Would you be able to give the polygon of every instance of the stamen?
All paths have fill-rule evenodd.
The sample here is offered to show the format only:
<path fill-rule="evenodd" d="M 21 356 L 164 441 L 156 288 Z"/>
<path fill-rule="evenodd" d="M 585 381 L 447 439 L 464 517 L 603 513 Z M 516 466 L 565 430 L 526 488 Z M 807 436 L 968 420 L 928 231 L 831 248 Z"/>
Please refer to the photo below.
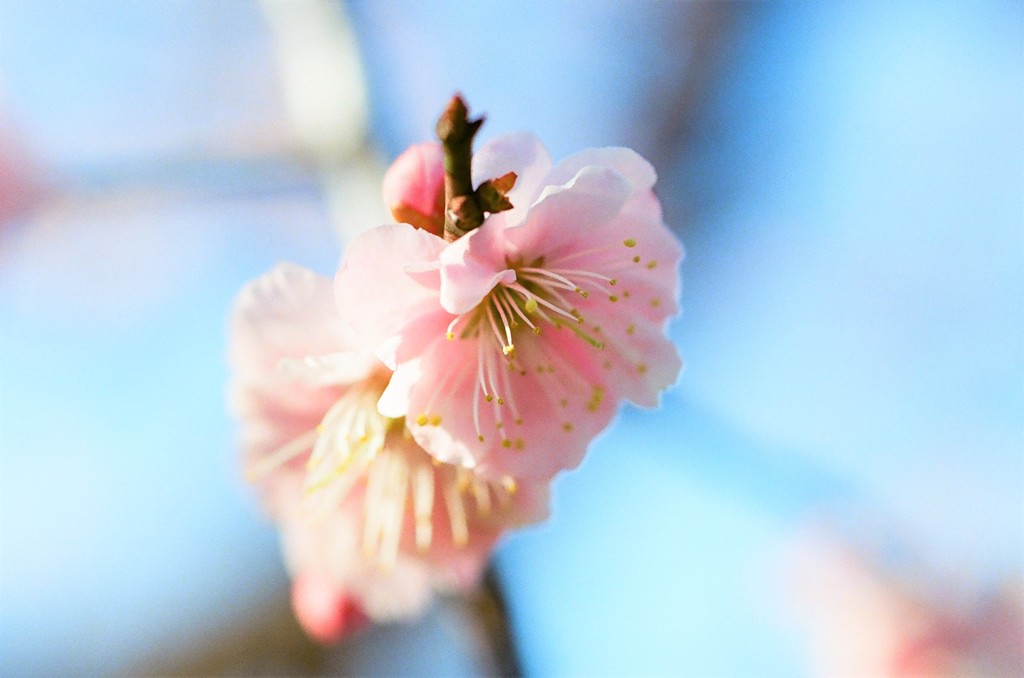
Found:
<path fill-rule="evenodd" d="M 551 279 L 559 283 L 566 289 L 574 291 L 578 288 L 578 285 L 572 281 L 550 269 L 528 268 L 520 268 L 517 272 L 522 272 L 531 274 L 526 280 L 542 285 L 546 283 L 536 280 L 535 276 L 540 275 Z M 552 284 L 548 281 L 547 285 Z"/>
<path fill-rule="evenodd" d="M 511 328 L 509 318 L 506 314 L 503 306 L 500 302 L 500 295 L 495 294 L 491 297 L 493 301 L 493 305 L 496 309 L 500 317 L 505 331 L 505 335 L 507 342 L 502 348 L 504 355 L 510 355 L 514 349 L 511 333 Z"/>
<path fill-rule="evenodd" d="M 491 509 L 490 493 L 486 482 L 477 481 L 472 484 L 474 496 L 477 506 L 478 512 L 483 516 L 489 516 Z"/>
<path fill-rule="evenodd" d="M 468 542 L 468 528 L 465 510 L 460 493 L 458 491 L 455 483 L 446 483 L 444 486 L 444 496 L 449 516 L 450 526 L 454 544 L 459 547 L 465 547 Z"/>
<path fill-rule="evenodd" d="M 397 561 L 397 557 L 402 530 L 402 526 L 408 492 L 409 470 L 407 463 L 397 455 L 393 455 L 394 459 L 385 489 L 385 495 L 381 499 L 387 503 L 390 510 L 385 518 L 381 539 L 381 565 L 388 571 L 393 571 Z"/>
<path fill-rule="evenodd" d="M 584 257 L 591 257 L 596 254 L 610 252 L 619 252 L 619 244 L 607 244 L 584 250 L 577 251 L 558 258 L 559 263 L 564 263 L 576 259 Z"/>
<path fill-rule="evenodd" d="M 507 285 L 508 288 L 517 292 L 527 299 L 532 299 L 537 303 L 575 322 L 576 318 L 567 311 L 552 304 L 546 300 L 530 292 L 517 282 Z"/>
<path fill-rule="evenodd" d="M 262 458 L 248 470 L 247 477 L 251 483 L 262 478 L 272 471 L 282 466 L 297 456 L 311 449 L 318 437 L 317 429 L 312 429 L 288 442 Z"/>
<path fill-rule="evenodd" d="M 413 499 L 415 514 L 415 536 L 417 548 L 422 552 L 429 549 L 432 539 L 432 518 L 434 495 L 434 470 L 430 464 L 421 464 L 417 466 L 413 483 Z"/>
<path fill-rule="evenodd" d="M 505 344 L 503 340 L 495 318 L 494 309 L 494 304 L 488 303 L 486 312 L 490 325 L 499 344 L 502 348 L 504 354 L 508 355 L 509 346 Z M 512 344 L 510 340 L 508 344 Z M 507 329 L 507 322 L 506 325 L 506 330 Z"/>
<path fill-rule="evenodd" d="M 539 333 L 539 327 L 535 326 L 525 313 L 529 312 L 529 301 L 528 299 L 526 312 L 524 312 L 511 296 L 511 292 L 506 287 L 501 287 L 501 293 L 505 301 L 519 316 L 535 333 Z M 536 302 L 533 302 L 534 306 L 534 313 L 536 310 Z"/>
<path fill-rule="evenodd" d="M 362 546 L 363 552 L 368 556 L 375 554 L 378 550 L 382 524 L 382 513 L 384 509 L 382 498 L 384 482 L 389 472 L 389 466 L 392 455 L 383 455 L 377 459 L 376 463 L 370 465 L 367 482 L 364 505 L 364 518 Z"/>
<path fill-rule="evenodd" d="M 596 279 L 613 285 L 617 284 L 617 280 L 608 276 L 596 272 L 579 269 L 551 269 L 553 273 L 556 271 L 564 276 L 572 276 Z"/>
<path fill-rule="evenodd" d="M 459 315 L 454 318 L 448 326 L 446 332 L 446 338 L 450 340 L 454 339 L 455 335 L 454 330 L 456 326 L 465 316 L 463 315 Z"/>

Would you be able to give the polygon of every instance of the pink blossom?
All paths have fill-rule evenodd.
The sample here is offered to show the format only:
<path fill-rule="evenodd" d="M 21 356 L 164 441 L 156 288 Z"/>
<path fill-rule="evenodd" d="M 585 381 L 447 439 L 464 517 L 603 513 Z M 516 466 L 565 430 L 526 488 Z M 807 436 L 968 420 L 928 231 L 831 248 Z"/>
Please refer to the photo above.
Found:
<path fill-rule="evenodd" d="M 608 424 L 622 398 L 644 406 L 656 406 L 659 393 L 674 382 L 682 362 L 665 333 L 666 320 L 677 311 L 678 265 L 683 250 L 663 222 L 660 205 L 652 190 L 656 176 L 650 164 L 628 148 L 589 149 L 553 166 L 544 147 L 530 134 L 504 136 L 483 147 L 473 159 L 474 184 L 513 171 L 519 177 L 508 195 L 514 209 L 489 216 L 479 228 L 448 246 L 438 237 L 401 225 L 383 226 L 363 234 L 350 245 L 335 281 L 338 307 L 362 342 L 377 346 L 377 354 L 395 373 L 379 404 L 387 416 L 404 416 L 416 441 L 442 462 L 474 468 L 484 475 L 542 479 L 579 463 L 590 440 Z"/>
<path fill-rule="evenodd" d="M 442 233 L 444 217 L 444 175 L 442 146 L 437 143 L 425 143 L 410 147 L 395 160 L 385 174 L 383 181 L 383 195 L 385 203 L 398 223 L 407 223 L 437 235 Z"/>
<path fill-rule="evenodd" d="M 356 629 L 361 615 L 383 622 L 415 615 L 429 602 L 435 589 L 463 589 L 475 585 L 496 540 L 506 529 L 545 518 L 547 509 L 546 487 L 516 483 L 512 478 L 484 479 L 462 468 L 437 463 L 409 435 L 402 419 L 383 416 L 376 406 L 391 374 L 342 323 L 336 308 L 330 279 L 287 263 L 246 286 L 239 296 L 232 319 L 231 360 L 235 369 L 230 396 L 241 421 L 246 475 L 259 484 L 268 513 L 280 525 L 285 556 L 296 582 L 293 600 L 299 619 L 312 636 L 331 641 Z"/>
<path fill-rule="evenodd" d="M 787 553 L 785 599 L 806 638 L 813 676 L 884 676 L 902 678 L 913 676 L 1024 675 L 1024 588 L 1018 573 L 997 590 L 983 593 L 981 587 L 962 588 L 922 577 L 920 573 L 889 569 L 878 555 L 859 551 L 830 533 L 816 531 L 802 534 Z"/>

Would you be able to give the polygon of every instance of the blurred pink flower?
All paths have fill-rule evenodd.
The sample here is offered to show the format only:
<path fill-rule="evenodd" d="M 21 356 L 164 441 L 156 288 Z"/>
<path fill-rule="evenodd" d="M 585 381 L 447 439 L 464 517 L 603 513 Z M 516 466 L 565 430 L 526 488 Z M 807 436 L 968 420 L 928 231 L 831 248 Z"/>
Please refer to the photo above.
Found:
<path fill-rule="evenodd" d="M 930 584 L 919 577 L 903 577 L 831 535 L 816 533 L 804 535 L 789 555 L 789 583 L 784 593 L 806 635 L 814 676 L 873 676 L 899 678 L 934 676 L 1024 676 L 1024 593 L 1019 576 L 991 596 Z"/>
<path fill-rule="evenodd" d="M 608 424 L 620 399 L 655 407 L 659 393 L 674 382 L 682 363 L 665 333 L 666 320 L 677 311 L 681 247 L 663 222 L 660 205 L 652 190 L 656 177 L 650 163 L 624 148 L 588 149 L 553 167 L 545 148 L 529 133 L 504 136 L 484 146 L 473 159 L 474 184 L 513 171 L 518 179 L 508 195 L 514 208 L 488 217 L 480 228 L 449 245 L 440 238 L 404 225 L 385 225 L 362 235 L 349 247 L 336 279 L 337 305 L 354 330 L 395 373 L 380 403 L 381 411 L 392 417 L 404 416 L 416 440 L 440 461 L 476 469 L 483 475 L 546 479 L 579 463 L 590 440 Z"/>
<path fill-rule="evenodd" d="M 245 471 L 260 486 L 267 511 L 280 526 L 286 559 L 295 581 L 293 600 L 299 619 L 312 636 L 331 641 L 357 628 L 362 614 L 378 622 L 417 615 L 437 588 L 463 589 L 476 585 L 492 547 L 505 529 L 545 518 L 547 511 L 547 487 L 518 484 L 509 477 L 487 481 L 464 469 L 438 463 L 418 446 L 405 429 L 403 419 L 382 416 L 376 405 L 390 374 L 348 331 L 337 314 L 330 279 L 285 263 L 243 288 L 233 312 L 231 355 L 234 371 L 230 397 L 241 420 Z"/>
<path fill-rule="evenodd" d="M 0 130 L 4 130 L 0 135 L 0 227 L 38 204 L 43 197 L 43 187 L 40 180 L 40 168 L 36 161 L 12 133 L 10 121 L 0 112 Z"/>
<path fill-rule="evenodd" d="M 383 195 L 385 203 L 398 223 L 407 223 L 437 235 L 441 235 L 444 221 L 444 180 L 443 151 L 440 143 L 425 143 L 410 147 L 395 160 L 385 174 L 383 181 Z"/>

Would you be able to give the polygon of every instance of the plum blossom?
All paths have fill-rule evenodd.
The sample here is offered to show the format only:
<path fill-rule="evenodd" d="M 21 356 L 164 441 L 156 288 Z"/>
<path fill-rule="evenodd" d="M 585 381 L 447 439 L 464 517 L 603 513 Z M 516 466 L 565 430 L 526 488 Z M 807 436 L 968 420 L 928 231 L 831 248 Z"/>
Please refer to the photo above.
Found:
<path fill-rule="evenodd" d="M 553 166 L 547 151 L 534 136 L 524 133 L 501 137 L 482 147 L 473 159 L 473 184 L 514 171 L 517 180 L 507 195 L 514 208 L 488 216 L 481 226 L 450 244 L 436 236 L 403 224 L 386 225 L 360 235 L 349 247 L 335 280 L 338 308 L 355 333 L 395 372 L 380 401 L 380 411 L 391 417 L 404 417 L 417 442 L 441 462 L 472 468 L 489 477 L 548 478 L 579 463 L 590 440 L 608 424 L 621 400 L 655 407 L 659 393 L 675 381 L 682 362 L 665 333 L 666 320 L 676 312 L 682 248 L 664 224 L 660 204 L 652 191 L 657 176 L 649 163 L 627 148 L 588 149 Z"/>
<path fill-rule="evenodd" d="M 229 395 L 242 423 L 243 462 L 247 475 L 259 486 L 267 513 L 280 526 L 286 561 L 294 578 L 293 601 L 297 616 L 312 637 L 331 642 L 359 628 L 366 620 L 387 621 L 409 617 L 421 611 L 437 589 L 465 589 L 476 584 L 494 544 L 505 529 L 545 518 L 547 509 L 546 487 L 518 483 L 510 477 L 484 479 L 463 468 L 438 463 L 413 440 L 401 419 L 382 415 L 376 406 L 391 373 L 359 343 L 337 314 L 331 280 L 295 265 L 283 264 L 245 287 L 237 300 L 231 322 L 233 378 Z"/>

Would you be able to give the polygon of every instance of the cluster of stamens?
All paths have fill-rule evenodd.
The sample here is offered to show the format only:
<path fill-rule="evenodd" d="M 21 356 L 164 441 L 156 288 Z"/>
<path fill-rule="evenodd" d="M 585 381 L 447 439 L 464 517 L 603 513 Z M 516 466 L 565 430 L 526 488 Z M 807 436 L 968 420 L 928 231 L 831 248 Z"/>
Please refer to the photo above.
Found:
<path fill-rule="evenodd" d="M 408 502 L 412 502 L 416 549 L 427 553 L 433 541 L 433 513 L 435 509 L 435 491 L 439 492 L 449 519 L 452 541 L 457 547 L 465 547 L 469 540 L 469 521 L 488 517 L 494 511 L 508 512 L 517 487 L 511 476 L 491 481 L 478 477 L 472 471 L 437 462 L 414 442 L 405 426 L 405 420 L 383 417 L 376 408 L 385 382 L 376 378 L 347 388 L 315 428 L 297 437 L 265 457 L 249 470 L 254 481 L 307 452 L 305 491 L 310 500 L 309 509 L 315 513 L 327 513 L 340 505 L 358 483 L 365 483 L 362 547 L 364 556 L 387 570 L 393 569 L 397 561 Z"/>
<path fill-rule="evenodd" d="M 477 384 L 472 403 L 474 424 L 479 442 L 485 442 L 488 434 L 481 425 L 480 407 L 490 404 L 494 409 L 495 424 L 502 447 L 521 451 L 526 446 L 524 438 L 511 432 L 509 424 L 521 426 L 523 421 L 512 394 L 511 381 L 514 375 L 526 376 L 530 371 L 517 356 L 516 341 L 524 329 L 537 336 L 550 327 L 559 330 L 566 328 L 596 350 L 606 347 L 600 326 L 588 327 L 583 313 L 578 309 L 574 299 L 591 299 L 595 294 L 613 304 L 631 296 L 628 290 L 619 290 L 617 279 L 600 272 L 573 267 L 573 260 L 600 253 L 611 253 L 616 267 L 629 266 L 629 260 L 621 258 L 619 247 L 636 248 L 636 240 L 628 237 L 620 245 L 599 247 L 562 257 L 558 266 L 546 265 L 544 257 L 528 262 L 505 261 L 509 269 L 515 272 L 514 281 L 498 283 L 484 300 L 470 311 L 455 317 L 447 327 L 447 339 L 474 340 L 477 346 Z M 580 380 L 579 375 L 563 375 L 556 379 L 543 379 L 541 384 L 553 401 L 567 406 L 570 391 L 565 380 Z M 539 376 L 549 376 L 555 374 L 557 361 L 544 354 L 544 347 L 538 343 L 530 355 L 541 360 L 534 367 Z M 592 396 L 586 403 L 586 409 L 592 412 L 598 410 L 604 393 L 602 386 L 590 384 L 568 384 L 592 389 Z M 420 425 L 440 425 L 440 418 L 429 409 L 416 418 Z M 636 332 L 636 326 L 631 323 L 626 332 L 630 337 Z M 564 422 L 563 431 L 573 431 L 572 422 Z M 653 270 L 658 263 L 652 259 L 645 266 Z M 612 362 L 605 360 L 603 365 L 609 369 Z M 511 416 L 504 415 L 506 403 Z M 633 263 L 640 262 L 640 257 L 633 257 Z"/>

